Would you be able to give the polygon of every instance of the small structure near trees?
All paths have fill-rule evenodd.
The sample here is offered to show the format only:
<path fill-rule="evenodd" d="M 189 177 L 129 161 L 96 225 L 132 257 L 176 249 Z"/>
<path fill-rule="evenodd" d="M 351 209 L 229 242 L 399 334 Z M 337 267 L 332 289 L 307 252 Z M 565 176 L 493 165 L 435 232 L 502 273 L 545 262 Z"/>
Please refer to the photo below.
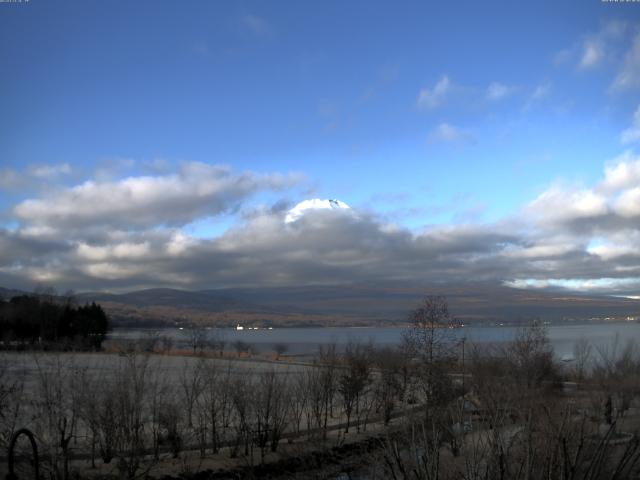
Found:
<path fill-rule="evenodd" d="M 6 480 L 17 480 L 17 476 L 15 472 L 15 450 L 17 442 L 20 436 L 26 436 L 30 443 L 33 458 L 32 459 L 34 470 L 34 479 L 39 480 L 39 460 L 37 444 L 34 436 L 32 432 L 25 428 L 23 428 L 16 431 L 11 438 L 8 450 L 8 472 L 6 476 Z"/>

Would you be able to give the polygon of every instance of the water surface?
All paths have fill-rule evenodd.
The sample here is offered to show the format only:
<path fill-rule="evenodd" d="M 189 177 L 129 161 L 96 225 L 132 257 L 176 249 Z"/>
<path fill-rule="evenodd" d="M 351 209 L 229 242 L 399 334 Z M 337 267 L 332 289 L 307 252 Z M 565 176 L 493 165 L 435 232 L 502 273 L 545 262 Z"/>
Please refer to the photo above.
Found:
<path fill-rule="evenodd" d="M 350 342 L 371 342 L 379 346 L 393 346 L 401 343 L 406 327 L 342 327 L 326 328 L 311 327 L 307 328 L 282 328 L 250 330 L 246 329 L 239 331 L 234 328 L 208 329 L 208 337 L 225 339 L 227 349 L 232 350 L 234 342 L 241 341 L 252 345 L 255 350 L 263 352 L 272 351 L 277 344 L 285 344 L 289 354 L 308 354 L 317 351 L 319 345 L 335 343 L 340 347 Z M 616 343 L 620 349 L 628 340 L 633 340 L 640 344 L 640 322 L 610 322 L 564 325 L 552 325 L 545 327 L 557 358 L 565 357 L 572 354 L 575 342 L 583 337 L 593 345 L 594 349 L 607 349 L 611 351 Z M 519 327 L 509 326 L 466 326 L 461 328 L 447 331 L 458 340 L 466 339 L 468 343 L 500 343 L 512 340 L 518 332 Z M 154 329 L 115 329 L 108 338 L 137 340 L 162 335 L 171 337 L 178 345 L 187 345 L 189 341 L 189 331 L 174 328 L 160 330 Z"/>

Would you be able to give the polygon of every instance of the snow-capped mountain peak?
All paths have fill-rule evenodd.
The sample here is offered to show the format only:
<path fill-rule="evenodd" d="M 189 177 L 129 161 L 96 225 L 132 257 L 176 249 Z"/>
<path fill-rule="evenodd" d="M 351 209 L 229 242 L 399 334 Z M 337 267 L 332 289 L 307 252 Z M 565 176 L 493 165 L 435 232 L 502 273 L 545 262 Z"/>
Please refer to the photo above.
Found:
<path fill-rule="evenodd" d="M 289 210 L 285 218 L 285 223 L 291 223 L 296 221 L 308 211 L 311 210 L 320 210 L 324 209 L 339 210 L 350 209 L 350 207 L 345 203 L 339 200 L 333 199 L 319 199 L 310 199 L 302 201 Z"/>

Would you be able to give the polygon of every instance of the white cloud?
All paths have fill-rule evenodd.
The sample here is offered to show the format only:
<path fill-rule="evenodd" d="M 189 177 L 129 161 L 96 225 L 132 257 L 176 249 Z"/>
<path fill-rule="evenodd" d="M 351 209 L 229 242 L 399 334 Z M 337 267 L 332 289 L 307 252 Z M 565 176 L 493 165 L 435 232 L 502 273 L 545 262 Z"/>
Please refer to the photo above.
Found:
<path fill-rule="evenodd" d="M 606 261 L 612 260 L 627 256 L 631 258 L 637 255 L 640 245 L 640 230 L 632 230 L 626 229 L 619 232 L 609 232 L 605 238 L 593 238 L 586 249 L 588 253 L 595 255 Z M 623 267 L 625 265 L 619 265 L 615 268 Z M 632 263 L 626 267 L 633 267 Z"/>
<path fill-rule="evenodd" d="M 451 91 L 452 85 L 447 75 L 443 75 L 431 89 L 426 87 L 420 90 L 417 102 L 418 107 L 425 109 L 434 109 L 442 104 Z"/>
<path fill-rule="evenodd" d="M 527 210 L 544 223 L 555 223 L 584 218 L 588 218 L 606 214 L 608 209 L 606 198 L 590 189 L 581 188 L 577 189 L 570 188 L 560 185 L 555 185 L 542 193 L 532 202 L 528 205 Z"/>
<path fill-rule="evenodd" d="M 640 216 L 640 187 L 635 187 L 630 189 L 629 189 L 622 192 L 615 201 L 614 206 L 615 213 L 627 218 Z"/>
<path fill-rule="evenodd" d="M 637 246 L 623 245 L 598 245 L 587 249 L 590 254 L 596 255 L 606 261 L 621 257 L 622 256 L 634 254 L 637 252 Z"/>
<path fill-rule="evenodd" d="M 587 36 L 582 43 L 580 59 L 578 67 L 582 69 L 590 69 L 595 67 L 614 56 L 619 42 L 623 38 L 628 26 L 626 22 L 617 20 L 612 20 L 604 23 L 599 31 L 594 34 Z"/>
<path fill-rule="evenodd" d="M 621 135 L 621 143 L 626 144 L 634 143 L 640 141 L 640 104 L 634 113 L 632 122 L 631 126 L 623 131 Z"/>
<path fill-rule="evenodd" d="M 557 65 L 565 64 L 565 63 L 569 62 L 573 54 L 572 49 L 567 48 L 561 50 L 555 54 L 553 58 L 553 62 Z"/>
<path fill-rule="evenodd" d="M 535 104 L 546 98 L 550 94 L 552 86 L 550 82 L 545 82 L 536 86 L 529 96 L 524 106 L 524 110 L 528 110 L 530 108 Z"/>
<path fill-rule="evenodd" d="M 445 122 L 442 122 L 431 131 L 428 136 L 428 141 L 431 143 L 441 142 L 448 143 L 460 143 L 473 142 L 475 139 L 473 135 L 469 132 L 460 128 Z"/>
<path fill-rule="evenodd" d="M 636 88 L 640 88 L 640 33 L 638 33 L 633 40 L 631 47 L 625 55 L 623 63 L 612 84 L 612 90 L 622 90 Z"/>
<path fill-rule="evenodd" d="M 55 239 L 59 235 L 59 231 L 55 228 L 51 226 L 45 225 L 28 225 L 20 228 L 20 233 L 22 236 L 42 239 L 46 238 Z"/>
<path fill-rule="evenodd" d="M 536 86 L 531 96 L 531 99 L 535 101 L 540 100 L 548 96 L 551 90 L 551 83 L 547 82 Z"/>
<path fill-rule="evenodd" d="M 597 189 L 609 194 L 615 193 L 630 187 L 640 184 L 640 156 L 636 156 L 629 149 L 622 154 L 614 159 L 605 166 L 604 178 L 602 182 L 598 185 Z"/>
<path fill-rule="evenodd" d="M 602 42 L 598 39 L 589 39 L 584 42 L 582 55 L 579 64 L 579 68 L 586 69 L 594 67 L 604 58 L 604 54 Z"/>
<path fill-rule="evenodd" d="M 555 55 L 554 60 L 555 64 L 574 63 L 579 70 L 588 70 L 593 69 L 605 63 L 613 60 L 618 56 L 618 51 L 628 29 L 628 25 L 626 21 L 612 20 L 604 23 L 598 31 L 584 35 L 582 39 L 571 47 L 563 49 Z"/>
<path fill-rule="evenodd" d="M 150 253 L 150 246 L 149 242 L 134 243 L 132 242 L 125 242 L 112 245 L 93 246 L 85 243 L 79 243 L 77 247 L 77 255 L 83 259 L 93 261 L 102 261 L 114 258 L 117 259 L 139 259 L 146 256 Z"/>
<path fill-rule="evenodd" d="M 609 235 L 622 230 L 637 230 L 635 223 L 640 216 L 640 157 L 636 157 L 630 152 L 626 152 L 605 167 L 603 179 L 592 187 L 579 187 L 556 184 L 544 191 L 533 201 L 528 204 L 525 210 L 527 214 L 532 215 L 541 226 L 570 230 L 574 229 L 593 232 L 606 231 Z"/>
<path fill-rule="evenodd" d="M 178 173 L 166 175 L 131 177 L 116 181 L 89 181 L 74 187 L 55 193 L 44 199 L 31 199 L 23 201 L 14 208 L 14 214 L 24 222 L 42 225 L 50 225 L 62 228 L 105 226 L 147 227 L 157 225 L 183 225 L 200 216 L 214 216 L 226 211 L 243 199 L 260 190 L 277 190 L 290 187 L 299 181 L 301 177 L 294 175 L 260 175 L 249 172 L 235 175 L 228 167 L 196 163 L 185 163 Z"/>
<path fill-rule="evenodd" d="M 190 248 L 194 248 L 197 244 L 197 240 L 179 231 L 175 231 L 171 236 L 169 240 L 166 244 L 166 251 L 169 255 L 174 256 L 179 256 L 186 253 Z"/>
<path fill-rule="evenodd" d="M 67 162 L 62 164 L 52 165 L 36 165 L 29 167 L 29 172 L 32 176 L 43 179 L 48 179 L 62 175 L 69 175 L 72 171 L 71 167 Z"/>
<path fill-rule="evenodd" d="M 513 86 L 506 85 L 498 82 L 492 82 L 487 89 L 486 96 L 488 100 L 494 101 L 501 100 L 513 94 L 517 89 L 517 87 Z"/>
<path fill-rule="evenodd" d="M 506 250 L 505 255 L 512 258 L 531 259 L 549 258 L 561 256 L 576 250 L 576 245 L 572 242 L 567 242 L 563 243 L 542 243 L 530 246 L 521 247 L 511 250 Z"/>
<path fill-rule="evenodd" d="M 144 272 L 144 265 L 136 265 L 105 262 L 100 262 L 98 263 L 93 263 L 83 266 L 82 269 L 88 276 L 103 280 L 117 280 L 121 281 L 140 274 Z"/>
<path fill-rule="evenodd" d="M 309 208 L 300 219 L 287 225 L 288 201 L 275 208 L 263 207 L 237 216 L 238 221 L 219 235 L 200 239 L 189 235 L 185 220 L 211 215 L 223 208 L 235 208 L 258 190 L 289 186 L 289 176 L 232 173 L 228 168 L 186 163 L 178 172 L 108 181 L 91 181 L 38 199 L 43 205 L 25 202 L 16 207 L 22 223 L 13 230 L 0 229 L 0 280 L 15 285 L 54 280 L 59 288 L 133 288 L 137 286 L 180 285 L 191 289 L 238 285 L 284 285 L 318 283 L 411 281 L 416 284 L 430 281 L 455 282 L 467 280 L 509 282 L 513 285 L 611 290 L 622 283 L 600 281 L 604 278 L 624 278 L 640 272 L 640 158 L 627 151 L 605 166 L 601 180 L 589 185 L 553 184 L 513 217 L 485 225 L 476 221 L 424 227 L 422 231 L 411 230 L 385 220 L 384 214 L 353 210 L 354 214 L 333 214 L 325 209 Z M 445 141 L 458 141 L 462 130 L 443 123 L 437 134 Z"/>
<path fill-rule="evenodd" d="M 71 166 L 67 163 L 62 164 L 46 165 L 31 165 L 19 170 L 12 168 L 4 168 L 0 169 L 0 190 L 14 191 L 19 190 L 23 191 L 33 188 L 40 182 L 44 182 L 54 180 L 58 177 L 71 174 L 72 170 Z"/>
<path fill-rule="evenodd" d="M 249 30 L 256 36 L 268 36 L 273 33 L 273 29 L 270 23 L 263 18 L 256 15 L 250 14 L 242 16 L 241 21 L 242 25 Z"/>
<path fill-rule="evenodd" d="M 587 293 L 611 293 L 620 288 L 625 289 L 632 288 L 637 289 L 639 281 L 635 278 L 609 278 L 588 279 L 572 278 L 560 278 L 544 280 L 536 279 L 520 279 L 503 283 L 514 288 L 529 289 L 533 288 L 538 289 L 546 289 L 552 287 L 562 289 Z"/>
<path fill-rule="evenodd" d="M 2 168 L 0 171 L 0 190 L 15 190 L 20 189 L 25 182 L 24 177 L 19 174 L 16 170 L 9 168 Z"/>

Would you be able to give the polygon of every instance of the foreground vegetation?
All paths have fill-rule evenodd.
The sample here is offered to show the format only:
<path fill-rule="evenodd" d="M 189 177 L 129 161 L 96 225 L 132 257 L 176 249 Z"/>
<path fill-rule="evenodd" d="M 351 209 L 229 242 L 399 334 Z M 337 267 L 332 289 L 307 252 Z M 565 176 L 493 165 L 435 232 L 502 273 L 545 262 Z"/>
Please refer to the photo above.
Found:
<path fill-rule="evenodd" d="M 491 347 L 454 342 L 451 327 L 456 326 L 441 298 L 427 298 L 413 313 L 404 344 L 395 349 L 377 349 L 373 345 L 351 344 L 339 352 L 334 345 L 319 350 L 314 361 L 306 365 L 290 365 L 283 361 L 225 359 L 218 349 L 194 348 L 188 357 L 175 357 L 169 348 L 161 355 L 124 347 L 119 354 L 9 353 L 2 360 L 0 375 L 0 440 L 6 445 L 13 431 L 24 425 L 35 432 L 42 455 L 42 467 L 47 477 L 66 480 L 76 475 L 127 478 L 170 475 L 183 477 L 208 467 L 208 478 L 248 478 L 266 471 L 259 466 L 270 462 L 282 471 L 271 471 L 272 478 L 328 478 L 327 458 L 345 444 L 361 444 L 347 470 L 351 478 L 386 479 L 624 479 L 639 474 L 640 451 L 638 413 L 640 394 L 640 353 L 634 344 L 595 350 L 585 341 L 577 341 L 573 364 L 562 367 L 555 362 L 544 329 L 536 325 L 524 328 L 513 342 Z"/>

